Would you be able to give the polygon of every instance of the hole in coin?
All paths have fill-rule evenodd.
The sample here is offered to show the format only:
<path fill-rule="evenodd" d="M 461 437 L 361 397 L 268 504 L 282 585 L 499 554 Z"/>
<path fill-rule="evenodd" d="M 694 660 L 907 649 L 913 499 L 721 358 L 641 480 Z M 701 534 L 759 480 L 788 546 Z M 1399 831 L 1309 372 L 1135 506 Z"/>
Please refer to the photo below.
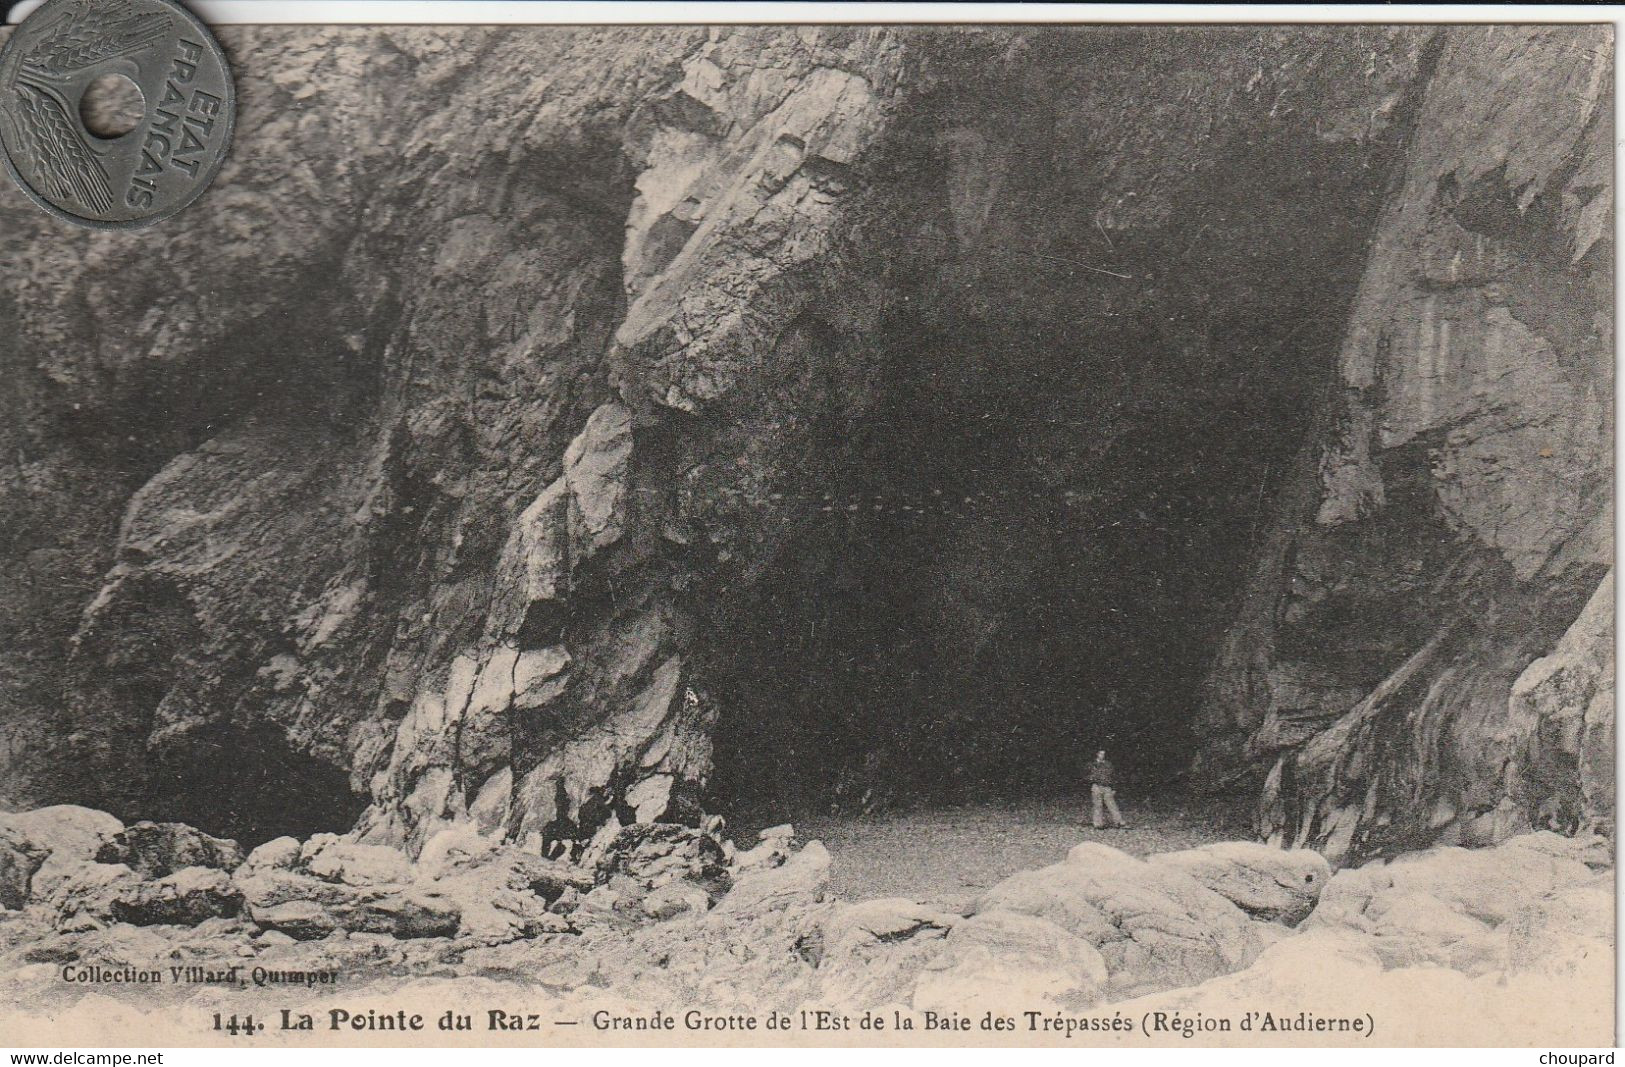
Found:
<path fill-rule="evenodd" d="M 145 104 L 143 94 L 134 81 L 124 75 L 110 73 L 98 76 L 88 85 L 80 103 L 80 116 L 87 130 L 100 139 L 111 139 L 120 137 L 134 129 L 140 122 L 144 114 Z"/>

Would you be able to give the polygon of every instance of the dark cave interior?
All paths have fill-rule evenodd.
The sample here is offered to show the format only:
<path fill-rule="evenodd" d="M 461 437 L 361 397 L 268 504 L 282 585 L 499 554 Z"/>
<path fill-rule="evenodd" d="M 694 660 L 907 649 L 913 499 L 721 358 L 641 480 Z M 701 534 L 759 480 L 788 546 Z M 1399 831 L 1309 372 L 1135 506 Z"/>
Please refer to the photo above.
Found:
<path fill-rule="evenodd" d="M 873 344 L 883 363 L 882 401 L 857 434 L 828 446 L 844 452 L 835 485 L 802 486 L 805 518 L 765 575 L 732 597 L 707 674 L 722 708 L 712 793 L 716 806 L 768 818 L 1076 790 L 1095 749 L 1110 749 L 1133 789 L 1180 787 L 1203 739 L 1192 735 L 1202 685 L 1277 497 L 1321 403 L 1385 182 L 1383 161 L 1338 149 L 1246 143 L 1223 157 L 1164 228 L 1111 237 L 1067 209 L 1074 179 L 1061 147 L 1012 171 L 977 241 L 929 242 L 885 265 L 886 321 Z M 888 232 L 950 227 L 921 207 L 881 222 Z M 934 166 L 924 147 L 898 165 L 903 182 L 919 184 L 909 165 Z M 1041 221 L 1024 208 L 1032 202 L 1055 206 Z"/>
<path fill-rule="evenodd" d="M 965 404 L 944 405 L 931 373 L 918 365 L 949 339 L 917 332 L 898 358 L 888 409 L 871 436 L 856 442 L 851 481 L 836 492 L 809 496 L 810 518 L 729 621 L 730 653 L 717 675 L 724 712 L 717 742 L 716 794 L 741 807 L 793 814 L 809 805 L 851 812 L 901 803 L 1043 793 L 1075 787 L 1096 748 L 1109 748 L 1131 782 L 1148 786 L 1178 779 L 1200 741 L 1190 731 L 1202 680 L 1231 611 L 1273 497 L 1305 431 L 1313 390 L 1292 371 L 1261 384 L 1249 365 L 1214 364 L 1205 382 L 1160 382 L 1160 405 L 1120 395 L 1101 420 L 1097 368 L 1081 363 L 1072 382 L 1042 374 L 1045 402 L 1034 405 L 1019 379 Z M 1119 369 L 1122 383 L 1147 380 L 1143 365 Z"/>
<path fill-rule="evenodd" d="M 161 821 L 178 821 L 251 845 L 285 835 L 304 839 L 317 832 L 343 832 L 353 826 L 366 805 L 350 788 L 347 774 L 327 763 L 291 749 L 281 731 L 269 726 L 241 728 L 218 728 L 190 739 L 182 758 L 163 761 L 156 768 L 142 816 Z"/>

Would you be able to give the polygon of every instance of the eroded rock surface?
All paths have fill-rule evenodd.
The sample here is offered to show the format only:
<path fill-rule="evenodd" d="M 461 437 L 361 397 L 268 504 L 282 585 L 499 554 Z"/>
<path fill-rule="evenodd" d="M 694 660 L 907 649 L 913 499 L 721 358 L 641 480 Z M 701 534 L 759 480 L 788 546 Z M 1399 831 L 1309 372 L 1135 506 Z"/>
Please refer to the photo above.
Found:
<path fill-rule="evenodd" d="M 1180 871 L 1227 899 L 1250 916 L 1295 926 L 1315 909 L 1332 874 L 1329 864 L 1319 853 L 1305 849 L 1283 850 L 1257 842 L 1224 842 L 1219 844 L 1149 857 L 1148 862 Z"/>
<path fill-rule="evenodd" d="M 1498 847 L 1479 850 L 1444 847 L 1337 873 L 1327 889 L 1322 903 L 1296 933 L 1270 946 L 1250 968 L 1189 988 L 1121 1004 L 1122 1011 L 1226 1012 L 1238 1004 L 1270 1005 L 1280 1036 L 1300 1010 L 1324 1018 L 1367 1018 L 1381 1027 L 1366 1038 L 1344 1032 L 1339 1041 L 1387 1040 L 1402 1044 L 1495 1045 L 1527 1040 L 1532 1027 L 1546 1040 L 1604 1040 L 1612 1025 L 1614 931 L 1611 913 L 1612 870 L 1593 872 L 1584 860 L 1612 862 L 1604 849 L 1546 834 L 1516 836 Z"/>
<path fill-rule="evenodd" d="M 1249 965 L 1265 947 L 1265 936 L 1240 908 L 1175 865 L 1148 863 L 1096 842 L 1076 846 L 1063 863 L 1017 874 L 989 890 L 976 907 L 976 912 L 1005 911 L 1044 918 L 1100 950 L 1109 971 L 1108 988 L 1114 998 L 1193 984 Z"/>
<path fill-rule="evenodd" d="M 124 823 L 106 812 L 74 805 L 56 805 L 18 813 L 0 813 L 0 872 L 5 878 L 2 903 L 15 909 L 31 898 L 44 899 L 53 894 L 70 872 L 82 864 L 94 861 L 104 847 L 124 830 Z"/>
<path fill-rule="evenodd" d="M 161 824 L 143 821 L 127 826 L 115 834 L 98 851 L 94 859 L 99 863 L 124 864 L 144 878 L 160 878 L 185 868 L 210 868 L 231 872 L 244 862 L 244 855 L 236 842 L 212 837 L 184 824 L 174 823 Z"/>
<path fill-rule="evenodd" d="M 1165 32 L 899 28 L 254 29 L 223 33 L 243 72 L 237 144 L 225 173 L 160 262 L 129 234 L 63 232 L 8 188 L 0 204 L 17 269 L 0 273 L 0 350 L 14 371 L 4 450 L 0 630 L 16 655 L 0 674 L 4 800 L 97 802 L 131 818 L 178 819 L 245 845 L 361 825 L 367 844 L 418 850 L 464 818 L 514 839 L 581 844 L 606 822 L 692 817 L 710 780 L 721 703 L 746 704 L 758 751 L 797 727 L 741 660 L 764 572 L 795 558 L 825 587 L 834 489 L 864 501 L 933 458 L 932 440 L 966 439 L 987 470 L 944 457 L 930 476 L 981 478 L 957 499 L 1001 502 L 935 533 L 914 602 L 937 640 L 916 648 L 921 690 L 880 745 L 883 783 L 922 718 L 952 695 L 972 696 L 978 661 L 1003 664 L 990 693 L 1088 634 L 1139 630 L 1065 615 L 1077 589 L 1056 587 L 1055 551 L 1099 552 L 1085 573 L 1144 549 L 1164 483 L 1205 540 L 1169 555 L 1166 578 L 1105 599 L 1184 628 L 1163 643 L 1192 655 L 1147 676 L 1146 716 L 1186 707 L 1252 542 L 1256 501 L 1292 484 L 1305 507 L 1262 530 L 1297 577 L 1263 563 L 1255 605 L 1297 581 L 1284 626 L 1249 609 L 1211 706 L 1220 775 L 1261 767 L 1348 711 L 1419 648 L 1436 648 L 1413 689 L 1459 661 L 1449 685 L 1446 784 L 1414 820 L 1465 827 L 1510 795 L 1520 818 L 1563 790 L 1493 789 L 1507 682 L 1553 643 L 1595 584 L 1603 489 L 1606 215 L 1607 43 L 1596 29 L 1280 27 Z M 1270 818 L 1292 839 L 1341 842 L 1364 787 L 1335 756 L 1371 746 L 1353 727 L 1325 741 L 1284 788 L 1320 814 Z M 1521 589 L 1434 647 L 1413 605 L 1442 582 L 1452 593 Z M 1042 740 L 980 756 L 1009 731 L 993 714 L 970 716 L 945 766 L 983 758 L 993 774 L 1052 752 Z M 1142 442 L 1194 437 L 1230 458 L 1199 478 Z M 890 460 L 865 449 L 863 427 L 902 410 L 922 414 Z M 1388 753 L 1398 780 L 1425 779 L 1439 752 L 1427 743 Z M 1317 418 L 1310 493 L 1286 462 Z M 1380 618 L 1380 649 L 1315 619 Z M 1347 663 L 1297 656 L 1288 631 L 1348 651 Z M 1356 313 L 1332 390 L 1319 386 L 1351 301 Z M 1069 549 L 1043 530 L 1119 530 Z M 915 344 L 942 374 L 916 374 Z M 845 661 L 832 644 L 808 670 Z M 1381 546 L 1426 543 L 1414 560 Z"/>
<path fill-rule="evenodd" d="M 1473 976 L 1507 968 L 1509 923 L 1552 894 L 1591 885 L 1596 877 L 1586 859 L 1612 866 L 1602 841 L 1576 841 L 1545 832 L 1515 838 L 1498 848 L 1478 850 L 1446 847 L 1340 872 L 1328 884 L 1319 907 L 1305 925 L 1305 931 L 1350 929 L 1367 936 L 1366 943 L 1387 968 L 1437 964 Z M 1612 939 L 1612 921 L 1592 925 L 1583 935 L 1594 940 Z M 1564 910 L 1560 905 L 1536 925 L 1559 918 Z M 1522 942 L 1528 953 L 1527 931 Z"/>
<path fill-rule="evenodd" d="M 959 925 L 957 916 L 948 916 L 910 900 L 893 898 L 866 901 L 842 906 L 820 924 L 819 997 L 834 1007 L 848 1009 L 869 1005 L 909 1002 L 922 970 L 942 954 L 946 937 Z"/>
<path fill-rule="evenodd" d="M 955 1013 L 967 1005 L 1008 1012 L 1044 1009 L 1073 1011 L 1096 1006 L 1106 999 L 1108 964 L 1096 946 L 1044 918 L 996 909 L 981 912 L 954 924 L 945 947 L 920 973 L 911 1001 L 916 1009 Z"/>
<path fill-rule="evenodd" d="M 1335 863 L 1442 842 L 1487 845 L 1534 827 L 1570 831 L 1607 813 L 1613 762 L 1578 758 L 1613 736 L 1612 662 L 1587 652 L 1601 626 L 1588 601 L 1613 595 L 1599 585 L 1612 560 L 1613 393 L 1611 40 L 1547 27 L 1481 28 L 1445 34 L 1417 110 L 1406 158 L 1381 216 L 1323 408 L 1281 495 L 1246 598 L 1210 681 L 1203 723 L 1229 740 L 1199 757 L 1212 778 L 1268 767 L 1259 828 L 1279 841 L 1320 848 Z"/>

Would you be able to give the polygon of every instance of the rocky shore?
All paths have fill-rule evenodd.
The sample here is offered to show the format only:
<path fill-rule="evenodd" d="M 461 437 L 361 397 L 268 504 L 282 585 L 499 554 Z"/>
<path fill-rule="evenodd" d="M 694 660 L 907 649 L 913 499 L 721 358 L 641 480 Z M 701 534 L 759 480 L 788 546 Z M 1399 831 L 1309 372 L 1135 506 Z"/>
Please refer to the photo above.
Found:
<path fill-rule="evenodd" d="M 477 1027 L 529 1031 L 527 1015 L 614 1031 L 657 1016 L 681 1032 L 683 1011 L 701 1018 L 785 1016 L 832 1022 L 877 1013 L 948 1033 L 1004 1018 L 1033 1040 L 1123 1041 L 1149 1025 L 1152 1039 L 1225 1041 L 1246 1014 L 1281 1041 L 1347 1040 L 1351 1026 L 1378 1039 L 1490 1043 L 1510 1032 L 1605 1043 L 1612 1020 L 1613 853 L 1606 839 L 1531 832 L 1482 851 L 1447 846 L 1335 872 L 1318 853 L 1236 841 L 1138 859 L 1095 841 L 1076 846 L 1058 863 L 1013 874 L 958 914 L 901 898 L 843 901 L 827 893 L 830 853 L 778 826 L 742 850 L 718 827 L 642 824 L 607 828 L 570 858 L 550 859 L 455 826 L 434 836 L 419 857 L 329 834 L 272 840 L 248 852 L 183 824 L 132 823 L 89 809 L 61 805 L 0 818 L 0 989 L 10 1030 L 66 1015 L 96 1026 L 182 1010 L 207 1032 L 222 1012 L 258 1011 L 276 1022 L 271 1040 L 297 1040 L 281 1019 L 358 1028 L 379 1005 L 503 1003 L 499 1017 L 481 1016 Z M 1447 1020 L 1418 1018 L 1416 999 L 1463 998 Z M 1563 1005 L 1543 1025 L 1525 1017 L 1538 1004 Z"/>

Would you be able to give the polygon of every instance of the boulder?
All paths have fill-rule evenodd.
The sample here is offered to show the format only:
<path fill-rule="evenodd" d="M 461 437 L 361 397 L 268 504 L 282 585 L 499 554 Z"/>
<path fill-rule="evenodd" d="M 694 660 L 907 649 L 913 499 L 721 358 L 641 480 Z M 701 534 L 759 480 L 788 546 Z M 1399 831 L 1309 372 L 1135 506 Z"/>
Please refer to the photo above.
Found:
<path fill-rule="evenodd" d="M 795 833 L 793 824 L 785 823 L 766 828 L 758 832 L 758 841 L 762 844 L 776 843 L 785 848 L 789 848 L 794 839 Z"/>
<path fill-rule="evenodd" d="M 9 840 L 29 842 L 34 853 L 42 852 L 46 855 L 32 873 L 29 883 L 29 898 L 41 902 L 51 899 L 69 873 L 80 864 L 93 861 L 103 845 L 124 828 L 121 821 L 106 812 L 74 805 L 55 805 L 18 813 L 0 813 L 0 828 L 9 831 Z"/>
<path fill-rule="evenodd" d="M 1108 994 L 1114 999 L 1189 985 L 1248 966 L 1266 945 L 1250 918 L 1231 902 L 1174 867 L 1154 865 L 1092 841 L 1073 848 L 1065 862 L 1019 873 L 994 886 L 975 907 L 974 914 L 1003 910 L 1047 919 L 1100 950 L 1109 970 Z"/>
<path fill-rule="evenodd" d="M 703 831 L 682 825 L 665 823 L 637 823 L 622 828 L 610 839 L 596 863 L 597 880 L 604 882 L 615 876 L 628 877 L 645 889 L 653 889 L 672 881 L 683 879 L 704 887 L 714 894 L 720 894 L 728 879 L 728 860 L 720 841 Z"/>
<path fill-rule="evenodd" d="M 639 898 L 629 897 L 625 890 L 610 884 L 603 884 L 596 887 L 582 895 L 570 912 L 573 921 L 582 924 L 603 922 L 615 917 L 617 913 L 629 911 Z"/>
<path fill-rule="evenodd" d="M 457 935 L 491 946 L 550 933 L 566 933 L 575 930 L 562 914 L 574 908 L 552 909 L 552 905 L 568 892 L 581 893 L 593 889 L 596 879 L 589 871 L 485 838 L 468 824 L 440 830 L 427 842 L 416 866 L 425 886 L 456 909 L 460 916 Z"/>
<path fill-rule="evenodd" d="M 817 925 L 823 948 L 818 970 L 820 1003 L 834 1007 L 856 1009 L 906 1002 L 923 967 L 941 952 L 946 935 L 958 918 L 904 898 L 870 900 L 838 907 Z"/>
<path fill-rule="evenodd" d="M 807 907 L 821 901 L 829 880 L 831 857 L 821 842 L 812 841 L 779 866 L 753 870 L 735 880 L 726 895 L 721 898 L 713 911 L 714 915 L 741 922 L 771 912 Z"/>
<path fill-rule="evenodd" d="M 617 998 L 646 1003 L 700 1003 L 709 1009 L 763 1012 L 770 1009 L 787 1010 L 818 1001 L 818 962 L 827 954 L 821 927 L 836 906 L 823 900 L 831 860 L 823 846 L 812 842 L 780 867 L 744 874 L 709 912 L 682 915 L 651 924 L 643 905 L 660 890 L 643 891 L 628 878 L 616 877 L 584 895 L 569 918 L 581 931 L 580 948 L 593 954 L 595 970 L 594 984 L 614 990 Z"/>
<path fill-rule="evenodd" d="M 283 836 L 263 843 L 252 850 L 245 859 L 243 867 L 261 867 L 291 870 L 298 866 L 301 856 L 301 843 L 293 837 Z"/>
<path fill-rule="evenodd" d="M 330 834 L 319 834 L 308 840 L 301 850 L 300 864 L 310 874 L 325 881 L 354 886 L 372 886 L 401 884 L 412 880 L 412 864 L 403 852 L 387 846 L 358 844 L 340 839 Z"/>
<path fill-rule="evenodd" d="M 519 852 L 516 856 L 504 851 L 498 854 L 502 862 L 509 862 L 531 891 L 552 903 L 569 891 L 584 892 L 591 889 L 594 883 L 593 875 L 566 862 L 547 859 L 533 853 Z"/>
<path fill-rule="evenodd" d="M 1222 896 L 1253 917 L 1295 926 L 1312 912 L 1332 872 L 1329 864 L 1318 852 L 1303 849 L 1285 850 L 1257 842 L 1227 841 L 1192 849 L 1147 857 L 1150 864 L 1182 872 Z"/>
<path fill-rule="evenodd" d="M 240 914 L 243 904 L 243 896 L 226 871 L 215 867 L 194 866 L 184 868 L 155 879 L 132 884 L 122 883 L 110 902 L 110 916 L 113 920 L 139 926 L 164 925 L 195 926 L 210 919 L 231 918 Z"/>
<path fill-rule="evenodd" d="M 947 935 L 945 950 L 922 971 L 911 1002 L 917 1010 L 961 1011 L 968 1005 L 997 1012 L 1014 1012 L 1041 1008 L 1069 1011 L 1089 1009 L 1104 1001 L 1108 974 L 1107 962 L 1096 947 L 1044 918 L 994 909 L 955 923 Z"/>
<path fill-rule="evenodd" d="M 114 903 L 122 899 L 130 899 L 139 893 L 143 881 L 126 865 L 80 862 L 64 869 L 53 890 L 49 902 L 54 914 L 53 924 L 58 931 L 69 932 L 96 929 L 113 920 Z"/>
<path fill-rule="evenodd" d="M 1593 873 L 1584 861 L 1591 844 L 1544 831 L 1517 837 L 1495 848 L 1472 850 L 1452 846 L 1431 849 L 1339 872 L 1329 881 L 1318 907 L 1304 924 L 1304 929 L 1345 929 L 1368 935 L 1378 957 L 1389 968 L 1430 964 L 1449 967 L 1472 976 L 1500 969 L 1504 965 L 1505 933 L 1499 929 L 1522 910 L 1552 892 L 1592 881 Z"/>
<path fill-rule="evenodd" d="M 402 891 L 366 898 L 358 908 L 338 911 L 339 923 L 347 930 L 364 933 L 384 934 L 398 938 L 425 938 L 454 936 L 460 928 L 461 916 L 454 903 L 432 891 L 407 889 Z"/>
<path fill-rule="evenodd" d="M 570 932 L 571 924 L 548 907 L 571 884 L 556 869 L 565 866 L 507 846 L 480 854 L 442 855 L 435 862 L 440 875 L 424 885 L 460 912 L 459 936 L 474 938 L 488 946 L 547 933 Z M 583 872 L 576 872 L 573 885 L 590 888 L 593 880 Z"/>
<path fill-rule="evenodd" d="M 790 824 L 783 824 L 760 831 L 758 844 L 747 850 L 738 853 L 732 857 L 731 865 L 735 873 L 760 867 L 769 867 L 781 865 L 791 853 L 793 846 L 794 830 Z"/>
<path fill-rule="evenodd" d="M 143 821 L 133 824 L 116 833 L 99 849 L 95 858 L 100 863 L 125 864 L 144 878 L 161 878 L 186 868 L 195 867 L 233 871 L 244 862 L 243 852 L 235 841 L 212 837 L 186 824 Z"/>
<path fill-rule="evenodd" d="M 664 921 L 688 915 L 703 915 L 712 905 L 711 895 L 703 888 L 685 879 L 666 883 L 648 893 L 642 902 L 644 913 L 657 921 Z"/>
<path fill-rule="evenodd" d="M 483 849 L 472 847 L 472 842 L 453 836 L 454 831 L 443 831 L 431 840 L 419 862 L 419 873 L 433 880 L 451 879 L 483 871 L 499 872 L 495 877 L 508 889 L 529 891 L 551 905 L 570 890 L 582 893 L 590 891 L 597 881 L 593 872 L 564 861 L 547 859 L 535 853 L 510 845 L 499 846 L 486 842 Z"/>
<path fill-rule="evenodd" d="M 187 867 L 155 879 L 146 879 L 125 864 L 82 862 L 66 872 L 50 901 L 56 929 L 67 932 L 89 930 L 117 922 L 138 926 L 195 926 L 208 920 L 237 918 L 243 910 L 243 894 L 226 871 L 208 867 Z"/>
<path fill-rule="evenodd" d="M 278 904 L 251 907 L 250 914 L 254 922 L 269 933 L 279 934 L 298 941 L 323 939 L 340 928 L 337 920 L 329 910 L 314 901 L 290 900 Z"/>
<path fill-rule="evenodd" d="M 452 936 L 461 924 L 460 909 L 440 893 L 407 884 L 355 886 L 279 869 L 243 867 L 234 878 L 244 898 L 249 917 L 262 928 L 279 930 L 298 939 L 321 937 L 338 930 L 386 934 L 401 938 Z"/>

